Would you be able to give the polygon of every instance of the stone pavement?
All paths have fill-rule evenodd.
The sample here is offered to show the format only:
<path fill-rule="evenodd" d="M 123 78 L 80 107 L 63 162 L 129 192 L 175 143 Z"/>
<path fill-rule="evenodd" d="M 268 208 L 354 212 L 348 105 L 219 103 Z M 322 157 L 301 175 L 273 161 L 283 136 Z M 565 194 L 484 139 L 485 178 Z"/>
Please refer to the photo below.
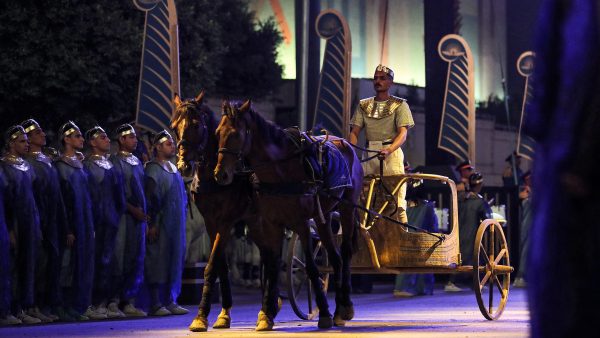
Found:
<path fill-rule="evenodd" d="M 195 313 L 195 306 L 187 306 L 192 311 L 188 315 L 157 318 L 130 319 L 76 323 L 62 323 L 4 328 L 0 328 L 0 337 L 201 337 L 263 337 L 267 336 L 288 337 L 489 337 L 527 337 L 529 333 L 529 315 L 525 290 L 511 288 L 506 310 L 498 321 L 488 321 L 480 313 L 473 292 L 445 293 L 441 285 L 437 285 L 433 296 L 421 296 L 409 298 L 393 298 L 392 293 L 393 284 L 387 283 L 376 283 L 373 292 L 369 294 L 353 294 L 356 312 L 355 319 L 347 323 L 345 327 L 326 330 L 317 329 L 315 321 L 302 321 L 297 318 L 288 302 L 284 301 L 283 308 L 276 320 L 275 330 L 271 332 L 254 332 L 254 325 L 259 308 L 260 295 L 257 289 L 234 288 L 234 307 L 232 311 L 233 326 L 228 330 L 210 330 L 204 333 L 191 333 L 187 328 Z M 218 304 L 214 304 L 209 320 L 213 323 L 220 310 Z M 332 313 L 334 304 L 333 296 L 328 294 Z"/>

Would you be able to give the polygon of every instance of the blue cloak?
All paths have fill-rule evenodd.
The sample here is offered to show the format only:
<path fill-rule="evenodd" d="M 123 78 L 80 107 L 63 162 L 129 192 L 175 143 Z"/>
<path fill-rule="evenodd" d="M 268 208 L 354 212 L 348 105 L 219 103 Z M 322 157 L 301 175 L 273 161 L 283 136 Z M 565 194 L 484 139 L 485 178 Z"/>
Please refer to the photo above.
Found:
<path fill-rule="evenodd" d="M 93 208 L 90 195 L 90 178 L 88 173 L 83 169 L 83 165 L 78 159 L 63 156 L 55 163 L 59 174 L 61 188 L 67 216 L 68 233 L 72 234 L 77 238 L 72 248 L 65 250 L 65 254 L 61 279 L 62 286 L 72 288 L 72 299 L 68 300 L 71 306 L 82 312 L 91 304 L 91 295 L 94 273 L 94 257 L 95 249 L 94 237 Z"/>
<path fill-rule="evenodd" d="M 479 195 L 471 193 L 464 195 L 464 198 L 459 198 L 458 204 L 459 243 L 462 261 L 462 265 L 473 265 L 473 249 L 478 228 L 481 222 L 486 219 L 492 218 L 492 211 L 490 205 Z"/>
<path fill-rule="evenodd" d="M 136 297 L 139 292 L 144 276 L 144 261 L 146 249 L 145 238 L 147 223 L 138 221 L 129 213 L 125 212 L 121 218 L 119 228 L 115 253 L 117 262 L 117 267 L 115 271 L 116 278 L 115 279 L 117 291 L 123 299 L 131 299 Z M 139 207 L 146 213 L 146 201 L 143 188 L 145 175 L 143 165 L 139 159 L 131 154 L 120 152 L 110 157 L 112 162 L 122 178 L 125 192 L 125 198 L 127 203 L 135 207 Z"/>
<path fill-rule="evenodd" d="M 10 312 L 11 292 L 11 281 L 9 251 L 10 244 L 9 243 L 9 239 L 8 230 L 5 218 L 5 203 L 4 196 L 7 184 L 1 165 L 0 167 L 0 317 L 6 316 Z"/>
<path fill-rule="evenodd" d="M 20 158 L 11 160 L 10 157 L 4 157 L 1 162 L 8 185 L 5 198 L 8 202 L 6 211 L 9 209 L 8 228 L 15 231 L 17 245 L 15 253 L 14 262 L 17 273 L 14 283 L 17 287 L 16 299 L 21 307 L 25 309 L 34 306 L 35 286 L 35 272 L 37 253 L 41 239 L 40 221 L 33 190 L 33 182 L 35 178 L 35 174 L 32 168 L 24 159 Z"/>
<path fill-rule="evenodd" d="M 43 291 L 47 293 L 47 300 L 50 305 L 57 305 L 61 303 L 60 285 L 59 278 L 60 280 L 61 257 L 64 249 L 66 234 L 66 218 L 63 200 L 60 188 L 58 173 L 52 164 L 52 159 L 42 153 L 32 153 L 26 159 L 33 169 L 35 173 L 34 190 L 34 194 L 40 217 L 40 225 L 43 237 L 43 248 L 47 257 L 48 264 L 46 271 L 42 271 L 47 279 L 47 288 Z"/>
<path fill-rule="evenodd" d="M 107 158 L 101 156 L 93 155 L 84 160 L 84 166 L 90 175 L 90 179 L 93 185 L 90 194 L 93 207 L 95 238 L 95 262 L 94 303 L 104 301 L 114 296 L 113 286 L 110 278 L 114 269 L 115 259 L 114 252 L 119 222 L 124 212 L 125 204 L 125 196 L 121 178 L 114 166 Z"/>
<path fill-rule="evenodd" d="M 185 251 L 186 193 L 182 178 L 174 165 L 169 162 L 162 164 L 152 161 L 146 164 L 145 191 L 150 225 L 159 227 L 159 236 L 157 241 L 147 245 L 147 252 L 145 264 L 147 283 L 152 284 L 160 284 L 167 283 L 170 299 L 175 302 L 180 292 Z"/>

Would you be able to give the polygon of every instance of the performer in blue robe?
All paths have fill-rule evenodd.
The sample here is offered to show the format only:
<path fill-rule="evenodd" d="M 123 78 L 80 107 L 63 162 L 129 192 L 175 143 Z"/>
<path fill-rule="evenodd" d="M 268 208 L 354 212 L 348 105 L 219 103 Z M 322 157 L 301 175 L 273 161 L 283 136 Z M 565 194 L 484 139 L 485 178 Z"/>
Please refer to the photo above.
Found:
<path fill-rule="evenodd" d="M 60 127 L 59 134 L 64 150 L 61 157 L 57 160 L 55 164 L 59 174 L 61 189 L 67 215 L 68 234 L 67 247 L 64 254 L 61 275 L 61 285 L 64 289 L 64 301 L 67 306 L 66 313 L 77 320 L 85 320 L 90 319 L 82 314 L 91 304 L 92 287 L 94 274 L 94 229 L 91 198 L 90 193 L 90 178 L 83 165 L 77 152 L 83 149 L 84 139 L 79 129 L 73 122 L 69 121 Z"/>
<path fill-rule="evenodd" d="M 0 167 L 0 324 L 1 326 L 21 324 L 21 321 L 12 315 L 10 310 L 11 300 L 12 299 L 10 257 L 10 243 L 8 230 L 5 217 L 5 204 L 4 195 L 7 188 L 7 183 L 1 165 Z"/>
<path fill-rule="evenodd" d="M 61 261 L 66 235 L 65 212 L 59 182 L 58 174 L 52 163 L 53 159 L 43 151 L 51 153 L 52 149 L 44 148 L 46 144 L 46 134 L 37 121 L 30 119 L 20 123 L 27 134 L 30 146 L 28 154 L 25 158 L 35 173 L 34 194 L 40 215 L 40 224 L 43 237 L 41 250 L 36 263 L 38 269 L 36 273 L 36 287 L 39 300 L 38 305 L 43 307 L 42 311 L 36 308 L 29 314 L 44 321 L 44 316 L 53 321 L 60 319 L 54 312 L 60 312 L 56 309 L 62 306 L 62 297 L 60 291 L 60 275 Z M 61 318 L 66 321 L 70 318 Z"/>
<path fill-rule="evenodd" d="M 473 248 L 479 226 L 483 220 L 492 218 L 492 211 L 490 206 L 486 200 L 478 193 L 482 190 L 483 178 L 480 173 L 472 173 L 469 177 L 469 191 L 464 192 L 458 196 L 458 213 L 459 235 L 459 243 L 462 265 L 473 265 L 474 256 Z M 465 274 L 451 274 L 449 283 L 445 286 L 444 290 L 450 292 L 457 292 L 464 291 L 462 287 L 468 286 L 472 287 L 472 276 Z"/>
<path fill-rule="evenodd" d="M 519 193 L 519 199 L 521 202 L 519 233 L 519 263 L 513 287 L 526 287 L 527 283 L 526 273 L 527 269 L 527 260 L 529 252 L 529 246 L 530 238 L 529 234 L 531 227 L 532 220 L 533 220 L 531 199 L 532 197 L 531 171 L 527 171 L 522 177 L 524 183 Z"/>
<path fill-rule="evenodd" d="M 483 178 L 476 179 L 477 174 L 472 174 L 470 178 L 470 187 L 471 191 L 464 195 L 464 198 L 458 200 L 459 232 L 459 237 L 462 265 L 473 265 L 473 247 L 479 226 L 483 220 L 492 218 L 492 212 L 491 208 L 487 202 L 479 193 L 483 182 Z"/>
<path fill-rule="evenodd" d="M 154 136 L 153 143 L 156 158 L 146 164 L 145 190 L 149 220 L 148 241 L 145 264 L 147 282 L 150 287 L 152 307 L 151 315 L 186 314 L 188 310 L 178 305 L 176 301 L 181 289 L 181 281 L 185 251 L 186 193 L 182 178 L 174 164 L 168 161 L 174 157 L 176 148 L 172 138 L 167 131 L 163 131 Z M 165 285 L 167 290 L 166 302 L 161 302 L 159 296 L 159 285 Z M 168 304 L 165 308 L 162 304 Z"/>
<path fill-rule="evenodd" d="M 9 128 L 5 135 L 7 151 L 1 161 L 8 184 L 6 198 L 8 202 L 7 206 L 12 216 L 8 221 L 10 229 L 16 240 L 13 261 L 15 271 L 14 282 L 16 293 L 13 300 L 16 317 L 26 324 L 41 323 L 40 319 L 30 316 L 25 312 L 35 307 L 35 280 L 36 260 L 41 241 L 41 235 L 39 215 L 34 196 L 33 183 L 35 176 L 33 169 L 23 158 L 29 150 L 29 145 L 25 129 L 18 125 Z"/>
<path fill-rule="evenodd" d="M 423 185 L 421 181 L 416 181 L 409 184 L 406 197 L 407 203 L 407 215 L 409 224 L 431 232 L 438 232 L 439 222 L 435 210 L 435 206 L 433 202 L 425 199 L 425 195 L 423 189 Z M 433 274 L 401 274 L 396 277 L 395 286 L 393 294 L 397 297 L 410 297 L 416 295 L 432 295 L 433 293 L 435 279 Z"/>
<path fill-rule="evenodd" d="M 118 300 L 112 278 L 116 260 L 114 254 L 119 223 L 120 219 L 124 212 L 125 202 L 125 195 L 121 178 L 111 161 L 107 160 L 110 149 L 110 140 L 102 127 L 96 126 L 86 132 L 85 138 L 91 149 L 91 154 L 83 162 L 90 176 L 94 188 L 90 190 L 93 208 L 95 237 L 95 275 L 93 297 L 93 305 L 83 314 L 93 319 L 100 319 L 125 317 L 118 307 Z"/>
<path fill-rule="evenodd" d="M 147 225 L 146 204 L 143 187 L 145 178 L 143 163 L 132 153 L 136 148 L 138 141 L 134 127 L 129 124 L 125 124 L 118 127 L 115 133 L 119 146 L 119 152 L 111 156 L 111 161 L 122 178 L 126 201 L 126 212 L 121 216 L 115 249 L 116 267 L 114 271 L 113 282 L 116 288 L 116 294 L 124 304 L 122 311 L 126 316 L 135 317 L 142 317 L 148 315 L 143 311 L 135 306 L 135 299 L 139 292 L 144 276 L 144 262 L 146 245 L 145 238 Z"/>

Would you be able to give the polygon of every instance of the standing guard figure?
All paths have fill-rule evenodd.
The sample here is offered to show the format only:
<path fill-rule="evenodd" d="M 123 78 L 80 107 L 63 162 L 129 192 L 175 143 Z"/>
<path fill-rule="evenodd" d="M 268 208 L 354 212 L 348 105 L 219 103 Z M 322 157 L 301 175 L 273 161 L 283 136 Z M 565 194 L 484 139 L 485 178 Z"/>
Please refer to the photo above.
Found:
<path fill-rule="evenodd" d="M 35 282 L 36 260 L 40 248 L 41 236 L 39 214 L 34 196 L 33 185 L 35 174 L 32 168 L 24 158 L 30 148 L 27 136 L 22 126 L 17 125 L 9 128 L 5 135 L 6 155 L 0 160 L 8 183 L 7 195 L 5 197 L 8 202 L 7 209 L 9 211 L 8 226 L 10 237 L 14 238 L 13 249 L 14 284 L 16 292 L 13 302 L 13 309 L 19 320 L 26 324 L 34 324 L 42 322 L 42 319 L 48 320 L 45 316 L 38 318 L 29 315 L 35 307 Z"/>
<path fill-rule="evenodd" d="M 62 296 L 60 290 L 60 272 L 63 252 L 66 240 L 66 216 L 60 188 L 58 174 L 53 164 L 53 159 L 44 152 L 55 153 L 52 149 L 45 149 L 46 143 L 46 134 L 39 124 L 34 119 L 29 119 L 21 123 L 27 135 L 30 145 L 28 154 L 25 158 L 35 172 L 34 193 L 40 216 L 40 224 L 43 238 L 42 245 L 36 264 L 36 287 L 39 298 L 38 304 L 42 307 L 42 311 L 36 308 L 30 315 L 42 319 L 46 316 L 52 320 L 73 321 L 63 312 L 62 305 Z M 55 314 L 63 314 L 61 318 Z"/>
<path fill-rule="evenodd" d="M 483 220 L 492 218 L 492 210 L 487 201 L 479 194 L 483 186 L 483 176 L 478 172 L 474 172 L 470 174 L 467 187 L 468 191 L 459 192 L 458 197 L 458 223 L 460 224 L 459 231 L 459 243 L 462 265 L 473 265 L 473 260 L 478 258 L 473 256 L 473 246 L 479 226 Z M 465 285 L 471 284 L 471 278 L 464 275 L 456 274 L 452 274 L 449 279 L 448 283 L 444 286 L 444 291 L 449 292 L 459 292 L 464 291 L 460 284 Z"/>
<path fill-rule="evenodd" d="M 146 247 L 145 238 L 147 227 L 146 202 L 143 188 L 145 175 L 142 162 L 132 152 L 137 149 L 138 139 L 134 128 L 129 124 L 123 124 L 117 128 L 115 133 L 119 146 L 119 151 L 110 158 L 117 171 L 122 179 L 125 193 L 126 211 L 121 217 L 118 230 L 115 250 L 116 262 L 116 267 L 113 278 L 113 282 L 116 287 L 117 295 L 124 304 L 122 311 L 127 317 L 143 317 L 147 315 L 144 311 L 135 307 L 135 299 L 139 292 L 143 279 L 145 251 Z"/>
<path fill-rule="evenodd" d="M 83 314 L 93 319 L 120 318 L 125 317 L 118 307 L 119 299 L 112 279 L 115 266 L 115 247 L 119 223 L 125 207 L 125 196 L 121 178 L 108 157 L 110 149 L 110 140 L 105 131 L 100 126 L 96 126 L 86 132 L 85 138 L 91 149 L 91 154 L 83 163 L 89 174 L 94 188 L 89 190 L 93 207 L 95 238 L 95 275 L 93 297 L 93 305 Z"/>
<path fill-rule="evenodd" d="M 12 249 L 13 243 L 9 238 L 9 234 L 5 217 L 5 192 L 7 188 L 7 182 L 2 168 L 0 165 L 0 326 L 17 325 L 22 323 L 20 320 L 12 315 L 10 309 L 12 297 L 10 261 L 10 250 Z"/>
<path fill-rule="evenodd" d="M 83 165 L 80 152 L 83 148 L 84 139 L 80 129 L 70 120 L 59 128 L 59 135 L 64 152 L 55 164 L 59 174 L 62 195 L 67 213 L 68 236 L 67 247 L 64 254 L 61 275 L 61 285 L 64 289 L 63 295 L 67 314 L 76 320 L 81 321 L 90 319 L 82 314 L 91 306 L 91 301 L 94 272 L 94 228 L 90 190 L 90 178 Z"/>
<path fill-rule="evenodd" d="M 172 138 L 168 132 L 164 130 L 155 136 L 152 142 L 156 158 L 146 164 L 145 171 L 146 175 L 145 184 L 145 190 L 149 219 L 148 241 L 145 265 L 147 281 L 150 287 L 152 307 L 150 314 L 157 316 L 162 316 L 172 314 L 187 314 L 188 310 L 178 305 L 176 301 L 181 289 L 181 281 L 185 251 L 186 193 L 182 178 L 176 167 L 170 161 L 175 155 L 176 148 Z M 166 303 L 161 302 L 159 295 L 159 289 L 160 285 L 166 285 L 167 291 Z M 164 303 L 168 304 L 165 308 Z"/>

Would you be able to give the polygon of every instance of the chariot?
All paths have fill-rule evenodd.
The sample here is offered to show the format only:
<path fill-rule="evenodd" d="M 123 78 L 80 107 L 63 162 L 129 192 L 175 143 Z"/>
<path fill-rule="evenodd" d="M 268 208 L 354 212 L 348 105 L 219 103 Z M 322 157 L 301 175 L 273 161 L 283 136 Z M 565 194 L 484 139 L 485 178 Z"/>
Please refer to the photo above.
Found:
<path fill-rule="evenodd" d="M 479 225 L 473 245 L 473 265 L 464 265 L 461 259 L 459 244 L 459 231 L 456 183 L 448 177 L 430 174 L 406 174 L 394 176 L 366 176 L 361 202 L 362 206 L 356 209 L 361 213 L 358 248 L 352 258 L 351 269 L 352 274 L 421 274 L 425 273 L 446 274 L 471 274 L 473 288 L 479 308 L 484 317 L 490 320 L 498 319 L 505 308 L 509 294 L 510 274 L 515 269 L 510 265 L 509 250 L 502 226 L 506 221 L 497 219 L 485 219 Z M 380 183 L 392 188 L 391 195 L 395 194 L 401 186 L 416 180 L 435 182 L 448 188 L 450 195 L 449 228 L 447 233 L 422 231 L 413 227 L 402 226 L 386 215 L 393 209 L 389 200 L 380 195 L 385 192 L 377 188 Z M 299 237 L 294 233 L 290 240 L 287 251 L 286 278 L 288 297 L 294 312 L 302 319 L 311 319 L 317 317 L 318 309 L 315 304 L 313 289 L 307 280 L 304 261 L 305 257 L 300 245 Z M 313 231 L 314 250 L 312 254 L 318 264 L 324 289 L 327 289 L 331 269 L 328 265 L 327 253 L 315 232 Z"/>

